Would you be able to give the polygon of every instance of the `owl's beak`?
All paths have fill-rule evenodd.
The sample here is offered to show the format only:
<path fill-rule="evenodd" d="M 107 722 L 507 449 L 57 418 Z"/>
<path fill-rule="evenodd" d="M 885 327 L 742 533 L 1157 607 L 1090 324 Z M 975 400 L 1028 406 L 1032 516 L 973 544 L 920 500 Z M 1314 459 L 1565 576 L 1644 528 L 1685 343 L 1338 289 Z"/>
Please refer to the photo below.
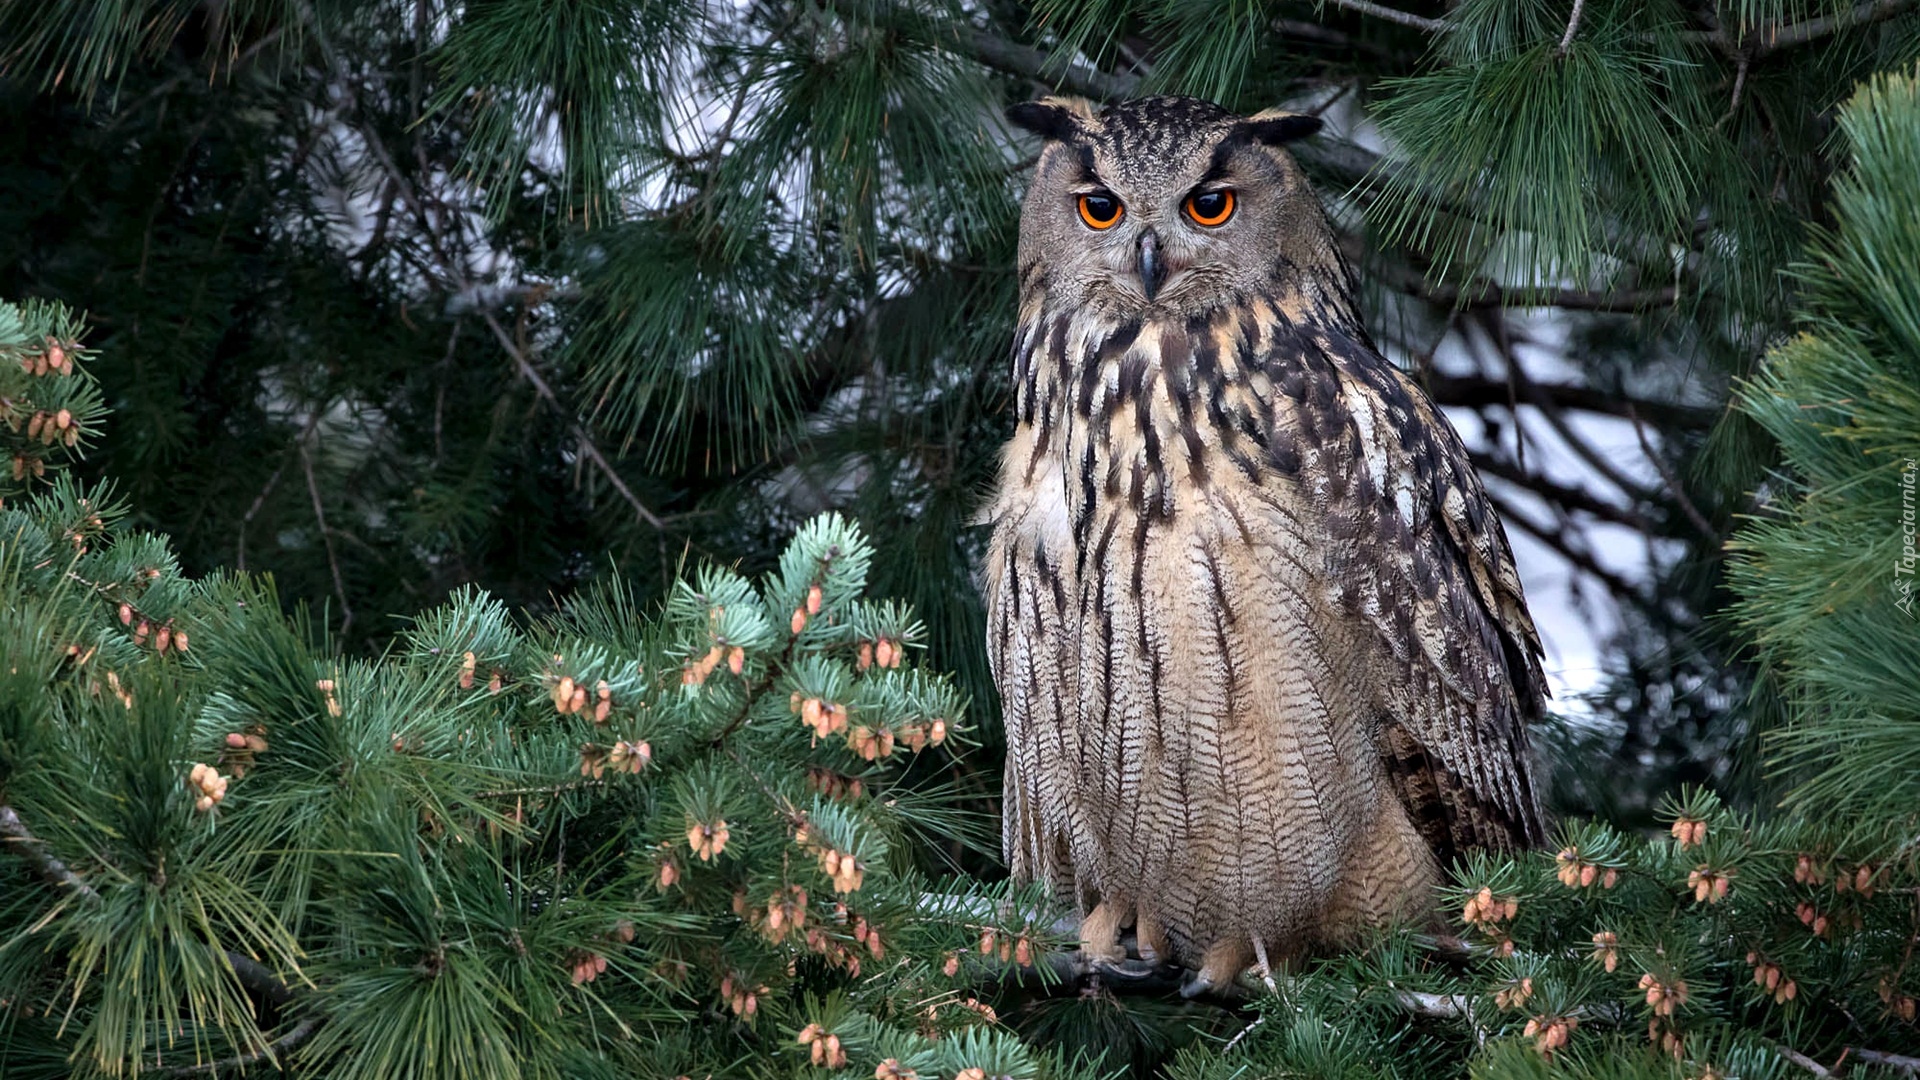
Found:
<path fill-rule="evenodd" d="M 1165 278 L 1166 268 L 1160 256 L 1157 235 L 1149 228 L 1142 233 L 1139 241 L 1138 268 L 1143 293 L 1147 302 L 1151 303 Z"/>

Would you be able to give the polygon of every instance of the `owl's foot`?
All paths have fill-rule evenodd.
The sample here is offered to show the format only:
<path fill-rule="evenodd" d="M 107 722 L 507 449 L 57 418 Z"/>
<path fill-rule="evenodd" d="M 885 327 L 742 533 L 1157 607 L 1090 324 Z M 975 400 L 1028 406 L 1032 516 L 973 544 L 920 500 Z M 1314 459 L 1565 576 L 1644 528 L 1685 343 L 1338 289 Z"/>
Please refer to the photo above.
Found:
<path fill-rule="evenodd" d="M 1127 911 L 1126 907 L 1104 901 L 1095 906 L 1082 922 L 1078 933 L 1080 950 L 1089 960 L 1098 965 L 1118 965 L 1126 960 L 1126 953 L 1119 943 L 1123 914 Z"/>
<path fill-rule="evenodd" d="M 1151 963 L 1162 963 L 1171 959 L 1171 953 L 1163 924 L 1157 915 L 1142 903 L 1137 909 L 1135 934 L 1137 952 L 1142 960 Z"/>
<path fill-rule="evenodd" d="M 1192 999 L 1211 992 L 1219 992 L 1234 984 L 1236 978 L 1253 959 L 1253 947 L 1248 939 L 1228 938 L 1215 941 L 1204 953 L 1200 970 L 1178 991 L 1183 998 Z"/>

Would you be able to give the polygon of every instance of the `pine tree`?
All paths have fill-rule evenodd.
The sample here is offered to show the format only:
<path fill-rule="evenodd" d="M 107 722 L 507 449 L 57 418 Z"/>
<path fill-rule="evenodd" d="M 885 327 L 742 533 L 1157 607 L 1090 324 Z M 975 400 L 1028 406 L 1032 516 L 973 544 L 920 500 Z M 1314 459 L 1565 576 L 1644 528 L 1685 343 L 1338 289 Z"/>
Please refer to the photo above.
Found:
<path fill-rule="evenodd" d="M 926 631 L 906 606 L 864 599 L 873 546 L 835 514 L 805 524 L 759 583 L 714 566 L 690 571 L 652 614 L 614 579 L 529 622 L 474 589 L 416 617 L 383 658 L 354 661 L 328 649 L 310 618 L 284 616 L 270 580 L 243 574 L 185 577 L 162 537 L 120 529 L 127 509 L 110 491 L 28 468 L 0 512 L 0 917 L 0 1071 L 9 1077 L 231 1075 L 249 1067 L 315 1077 L 811 1076 L 855 1067 L 865 1075 L 1091 1077 L 1089 1070 L 998 1030 L 969 986 L 1004 963 L 1033 967 L 1054 950 L 1053 909 L 1031 890 L 972 884 L 945 871 L 950 844 L 992 844 L 992 833 L 943 786 L 908 778 L 970 735 L 961 694 L 918 660 Z M 19 454 L 72 457 L 99 418 L 98 392 L 69 314 L 51 305 L 0 306 L 0 382 Z"/>

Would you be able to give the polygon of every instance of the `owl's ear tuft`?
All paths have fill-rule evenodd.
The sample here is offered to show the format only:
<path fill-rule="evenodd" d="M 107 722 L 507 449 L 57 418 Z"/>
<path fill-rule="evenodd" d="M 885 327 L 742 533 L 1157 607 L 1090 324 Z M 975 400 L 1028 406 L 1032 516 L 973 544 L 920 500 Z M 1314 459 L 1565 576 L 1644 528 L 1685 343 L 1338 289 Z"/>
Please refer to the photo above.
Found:
<path fill-rule="evenodd" d="M 1068 141 L 1080 133 L 1084 121 L 1092 118 L 1091 106 L 1078 98 L 1048 97 L 1038 100 L 1019 103 L 1009 107 L 1005 113 L 1007 120 L 1015 126 L 1050 141 Z"/>
<path fill-rule="evenodd" d="M 1323 126 L 1320 118 L 1316 116 L 1284 112 L 1280 110 L 1267 110 L 1241 121 L 1239 128 L 1249 140 L 1271 146 L 1276 146 L 1315 135 Z"/>

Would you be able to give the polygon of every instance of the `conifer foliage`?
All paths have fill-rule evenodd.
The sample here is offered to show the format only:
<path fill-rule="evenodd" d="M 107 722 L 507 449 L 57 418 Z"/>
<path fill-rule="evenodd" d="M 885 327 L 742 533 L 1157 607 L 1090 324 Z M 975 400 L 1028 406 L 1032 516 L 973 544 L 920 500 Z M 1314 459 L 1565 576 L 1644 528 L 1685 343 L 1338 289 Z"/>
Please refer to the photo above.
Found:
<path fill-rule="evenodd" d="M 501 603 L 473 590 L 419 616 L 379 661 L 346 661 L 282 611 L 269 580 L 235 574 L 184 578 L 162 538 L 113 528 L 125 511 L 111 493 L 26 470 L 0 516 L 0 1072 L 9 1077 L 237 1075 L 243 1068 L 317 1077 L 805 1076 L 856 1068 L 862 1075 L 1088 1077 L 1015 1039 L 970 992 L 982 939 L 1029 965 L 1050 946 L 1051 909 L 1009 889 L 931 882 L 927 854 L 983 832 L 940 786 L 906 779 L 920 758 L 948 753 L 970 733 L 960 693 L 918 661 L 924 630 L 907 609 L 863 597 L 873 548 L 856 527 L 831 514 L 803 526 L 762 581 L 712 567 L 689 572 L 657 613 L 637 609 L 616 582 L 579 597 L 549 618 L 518 624 Z M 0 305 L 7 396 L 24 452 L 56 459 L 84 445 L 38 417 L 66 408 L 90 432 L 100 411 L 71 318 L 57 307 Z"/>

